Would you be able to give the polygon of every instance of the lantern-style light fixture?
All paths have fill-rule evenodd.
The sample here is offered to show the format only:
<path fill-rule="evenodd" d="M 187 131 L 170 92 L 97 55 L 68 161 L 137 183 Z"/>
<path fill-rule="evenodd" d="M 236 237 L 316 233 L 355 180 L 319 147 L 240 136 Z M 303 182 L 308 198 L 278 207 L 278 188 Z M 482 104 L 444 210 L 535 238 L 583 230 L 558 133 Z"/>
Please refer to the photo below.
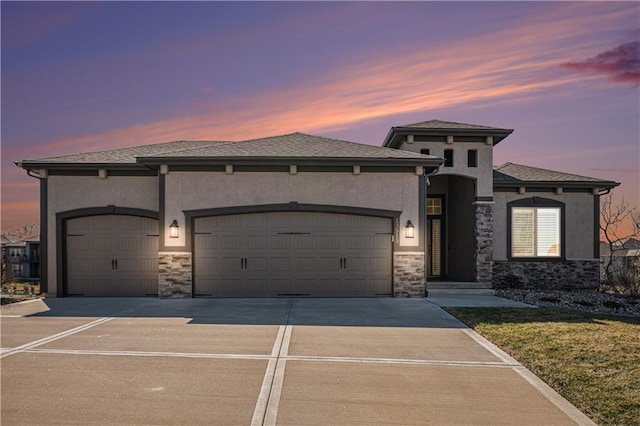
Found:
<path fill-rule="evenodd" d="M 405 234 L 406 238 L 414 238 L 415 234 L 415 230 L 414 226 L 410 220 L 408 220 L 406 225 Z"/>
<path fill-rule="evenodd" d="M 170 225 L 169 228 L 170 232 L 169 233 L 170 238 L 178 238 L 179 236 L 179 227 L 177 222 L 178 221 L 174 219 Z"/>

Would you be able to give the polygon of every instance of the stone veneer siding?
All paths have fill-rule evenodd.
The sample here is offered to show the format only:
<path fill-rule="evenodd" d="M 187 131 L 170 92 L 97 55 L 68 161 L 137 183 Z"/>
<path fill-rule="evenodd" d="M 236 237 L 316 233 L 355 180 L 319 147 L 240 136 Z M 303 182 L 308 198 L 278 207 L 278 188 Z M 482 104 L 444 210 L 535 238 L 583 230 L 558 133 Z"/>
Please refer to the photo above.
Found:
<path fill-rule="evenodd" d="M 533 261 L 520 262 L 514 261 L 494 261 L 494 287 L 499 288 L 519 287 L 541 289 L 561 289 L 565 290 L 580 289 L 597 289 L 599 285 L 599 259 L 594 259 L 582 260 L 548 261 L 541 262 Z"/>
<path fill-rule="evenodd" d="M 394 297 L 425 297 L 425 260 L 424 253 L 410 252 L 396 252 L 394 255 L 394 268 L 393 272 L 394 286 L 393 293 Z"/>
<path fill-rule="evenodd" d="M 158 293 L 160 298 L 192 298 L 192 268 L 191 253 L 179 252 L 159 252 L 159 284 Z"/>
<path fill-rule="evenodd" d="M 475 281 L 479 283 L 491 283 L 493 279 L 493 202 L 476 202 L 474 205 L 474 214 L 475 218 L 474 231 L 474 271 Z"/>

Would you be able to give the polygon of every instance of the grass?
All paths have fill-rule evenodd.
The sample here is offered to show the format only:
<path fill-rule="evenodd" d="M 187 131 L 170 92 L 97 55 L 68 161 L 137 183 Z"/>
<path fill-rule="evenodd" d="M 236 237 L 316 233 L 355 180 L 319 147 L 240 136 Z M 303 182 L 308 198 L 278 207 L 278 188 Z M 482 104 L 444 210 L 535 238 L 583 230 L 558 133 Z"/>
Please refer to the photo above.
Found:
<path fill-rule="evenodd" d="M 508 353 L 543 380 L 595 422 L 601 425 L 639 425 L 640 419 L 640 318 L 606 316 L 556 310 L 548 308 L 532 309 L 504 308 L 447 308 L 446 310 Z"/>

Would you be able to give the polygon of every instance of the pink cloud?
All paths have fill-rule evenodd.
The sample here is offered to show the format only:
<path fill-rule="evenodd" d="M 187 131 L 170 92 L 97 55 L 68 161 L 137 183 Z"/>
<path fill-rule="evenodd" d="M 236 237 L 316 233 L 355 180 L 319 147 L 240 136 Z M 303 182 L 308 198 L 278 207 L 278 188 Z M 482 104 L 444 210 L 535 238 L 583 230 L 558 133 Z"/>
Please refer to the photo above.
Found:
<path fill-rule="evenodd" d="M 215 88 L 213 87 L 203 87 L 199 90 L 204 93 L 211 93 L 215 91 Z"/>
<path fill-rule="evenodd" d="M 585 60 L 561 64 L 564 68 L 581 73 L 596 73 L 606 75 L 610 81 L 640 85 L 640 41 L 629 42 Z"/>

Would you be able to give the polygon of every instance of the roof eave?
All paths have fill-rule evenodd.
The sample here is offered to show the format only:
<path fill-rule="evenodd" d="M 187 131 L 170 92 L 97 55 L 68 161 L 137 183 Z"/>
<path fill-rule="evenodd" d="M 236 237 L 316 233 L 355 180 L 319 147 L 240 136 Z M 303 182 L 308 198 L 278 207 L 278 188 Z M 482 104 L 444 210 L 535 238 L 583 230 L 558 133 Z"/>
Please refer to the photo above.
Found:
<path fill-rule="evenodd" d="M 612 181 L 517 181 L 499 181 L 493 180 L 493 187 L 508 187 L 512 188 L 525 187 L 532 187 L 555 188 L 559 187 L 570 188 L 597 188 L 610 189 L 619 186 L 620 183 Z"/>
<path fill-rule="evenodd" d="M 400 136 L 405 136 L 411 134 L 422 134 L 427 133 L 434 136 L 453 136 L 457 135 L 474 136 L 494 136 L 493 144 L 494 146 L 514 132 L 514 129 L 440 129 L 436 128 L 432 129 L 428 128 L 406 127 L 392 127 L 389 131 L 383 143 L 383 147 L 395 148 L 399 148 L 401 144 Z"/>
<path fill-rule="evenodd" d="M 239 165 L 281 165 L 285 166 L 292 165 L 316 165 L 320 166 L 357 165 L 367 166 L 371 165 L 380 166 L 421 166 L 437 168 L 445 161 L 440 158 L 373 158 L 351 157 L 330 157 L 324 158 L 320 157 L 139 157 L 137 161 L 150 167 L 156 167 L 162 164 L 173 165 L 224 165 L 228 164 Z"/>
<path fill-rule="evenodd" d="M 42 169 L 51 170 L 96 170 L 100 169 L 119 170 L 149 170 L 144 164 L 136 163 L 82 163 L 50 162 L 28 161 L 22 161 L 14 163 L 19 167 L 24 169 L 33 171 Z"/>

